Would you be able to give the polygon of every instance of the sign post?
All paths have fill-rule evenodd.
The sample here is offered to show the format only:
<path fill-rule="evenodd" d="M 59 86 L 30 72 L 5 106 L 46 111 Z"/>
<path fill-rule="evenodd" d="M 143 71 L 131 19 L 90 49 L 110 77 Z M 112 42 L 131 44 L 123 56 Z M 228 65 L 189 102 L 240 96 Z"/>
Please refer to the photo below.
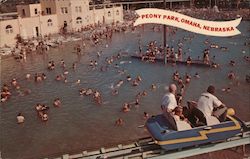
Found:
<path fill-rule="evenodd" d="M 167 64 L 166 50 L 166 25 L 163 24 L 163 39 L 164 53 L 164 63 Z M 163 1 L 164 5 L 164 10 L 166 10 L 166 0 Z"/>

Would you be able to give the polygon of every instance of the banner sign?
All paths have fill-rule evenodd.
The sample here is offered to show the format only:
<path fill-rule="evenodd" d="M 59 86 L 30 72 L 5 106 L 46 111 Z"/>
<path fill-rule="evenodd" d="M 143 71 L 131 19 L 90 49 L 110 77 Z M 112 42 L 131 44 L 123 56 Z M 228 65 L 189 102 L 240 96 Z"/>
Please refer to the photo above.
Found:
<path fill-rule="evenodd" d="M 139 16 L 139 18 L 135 20 L 134 26 L 136 26 L 142 24 L 154 23 L 159 24 L 168 25 L 176 27 L 192 32 L 205 35 L 211 36 L 215 36 L 224 37 L 237 35 L 241 33 L 236 27 L 240 24 L 242 18 L 234 19 L 236 20 L 226 21 L 219 21 L 221 22 L 214 21 L 210 21 L 198 19 L 175 12 L 167 10 L 159 9 L 138 9 L 140 10 L 136 10 L 136 12 Z"/>

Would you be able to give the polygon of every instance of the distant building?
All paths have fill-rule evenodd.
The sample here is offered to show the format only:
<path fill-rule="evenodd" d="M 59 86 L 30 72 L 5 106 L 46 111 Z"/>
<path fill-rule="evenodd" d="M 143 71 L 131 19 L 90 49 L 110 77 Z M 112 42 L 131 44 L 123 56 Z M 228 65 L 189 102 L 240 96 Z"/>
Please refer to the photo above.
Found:
<path fill-rule="evenodd" d="M 121 5 L 117 5 L 115 6 L 106 4 L 102 5 L 94 6 L 96 5 L 90 6 L 89 4 L 89 0 L 40 0 L 40 3 L 32 4 L 27 4 L 17 5 L 18 18 L 12 19 L 2 19 L 0 22 L 0 47 L 6 45 L 11 46 L 15 45 L 16 41 L 15 39 L 18 34 L 25 39 L 35 37 L 43 36 L 51 34 L 58 33 L 63 29 L 65 29 L 68 31 L 77 31 L 86 26 L 91 24 L 95 24 L 102 23 L 109 24 L 117 22 L 117 21 L 122 22 L 123 20 L 123 10 Z"/>

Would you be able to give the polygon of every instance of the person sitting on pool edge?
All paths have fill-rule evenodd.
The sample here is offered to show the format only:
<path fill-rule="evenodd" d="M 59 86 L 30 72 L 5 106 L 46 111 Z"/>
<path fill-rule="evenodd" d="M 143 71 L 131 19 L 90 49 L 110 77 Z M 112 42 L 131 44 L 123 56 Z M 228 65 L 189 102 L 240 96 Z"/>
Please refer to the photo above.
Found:
<path fill-rule="evenodd" d="M 201 96 L 198 101 L 197 106 L 198 109 L 203 113 L 205 117 L 214 116 L 218 118 L 220 122 L 221 122 L 225 121 L 226 117 L 226 113 L 227 107 L 214 95 L 215 93 L 215 87 L 211 85 L 207 88 L 207 92 L 201 94 Z"/>

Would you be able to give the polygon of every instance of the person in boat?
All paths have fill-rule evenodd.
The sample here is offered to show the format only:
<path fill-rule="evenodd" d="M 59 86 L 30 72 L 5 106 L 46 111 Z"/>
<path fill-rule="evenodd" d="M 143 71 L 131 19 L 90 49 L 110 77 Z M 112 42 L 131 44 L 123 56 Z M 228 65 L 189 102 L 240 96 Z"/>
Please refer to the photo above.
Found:
<path fill-rule="evenodd" d="M 130 110 L 130 105 L 128 103 L 124 103 L 122 110 L 124 113 L 131 111 Z"/>
<path fill-rule="evenodd" d="M 192 60 L 190 56 L 188 56 L 186 63 L 189 64 L 193 63 L 192 62 Z"/>
<path fill-rule="evenodd" d="M 21 114 L 23 113 L 18 113 L 17 118 L 16 116 L 17 120 L 18 125 L 19 124 L 24 123 L 25 119 L 23 115 Z"/>
<path fill-rule="evenodd" d="M 177 88 L 175 84 L 170 84 L 168 89 L 168 93 L 167 93 L 163 96 L 162 101 L 161 108 L 163 112 L 171 112 L 177 107 L 177 103 L 175 95 L 177 91 Z"/>
<path fill-rule="evenodd" d="M 54 106 L 57 107 L 61 106 L 61 103 L 60 98 L 56 98 L 53 103 Z"/>
<path fill-rule="evenodd" d="M 197 108 L 203 113 L 205 117 L 214 116 L 218 118 L 221 122 L 225 121 L 226 117 L 226 113 L 227 107 L 214 95 L 215 93 L 215 87 L 211 85 L 207 88 L 207 92 L 201 94 L 201 95 L 199 99 L 197 104 Z"/>
<path fill-rule="evenodd" d="M 173 111 L 173 116 L 176 122 L 177 121 L 184 121 L 188 122 L 188 120 L 183 114 L 183 108 L 181 106 L 177 106 Z"/>

